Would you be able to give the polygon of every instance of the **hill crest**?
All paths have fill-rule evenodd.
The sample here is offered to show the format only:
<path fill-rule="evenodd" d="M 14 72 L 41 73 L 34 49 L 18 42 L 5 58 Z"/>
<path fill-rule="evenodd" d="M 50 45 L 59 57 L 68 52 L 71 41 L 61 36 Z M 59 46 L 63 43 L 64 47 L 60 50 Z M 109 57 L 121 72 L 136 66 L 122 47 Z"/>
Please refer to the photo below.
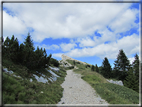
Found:
<path fill-rule="evenodd" d="M 77 60 L 74 59 L 70 57 L 63 54 L 62 53 L 62 57 L 61 55 L 63 61 L 70 60 L 74 60 L 75 62 L 79 62 L 85 65 L 86 63 L 87 65 L 87 63 Z"/>

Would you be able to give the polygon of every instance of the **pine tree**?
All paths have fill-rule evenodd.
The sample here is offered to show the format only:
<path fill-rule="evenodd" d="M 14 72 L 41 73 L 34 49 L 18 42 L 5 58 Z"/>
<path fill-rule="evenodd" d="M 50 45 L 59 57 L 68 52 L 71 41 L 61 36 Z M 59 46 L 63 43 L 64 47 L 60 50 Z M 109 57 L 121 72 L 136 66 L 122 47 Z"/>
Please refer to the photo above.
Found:
<path fill-rule="evenodd" d="M 24 44 L 22 42 L 19 47 L 18 60 L 19 63 L 23 64 L 25 52 L 24 54 Z"/>
<path fill-rule="evenodd" d="M 96 72 L 100 73 L 99 72 L 99 69 L 96 63 Z"/>
<path fill-rule="evenodd" d="M 140 60 L 139 62 L 139 57 L 136 53 L 135 58 L 135 59 L 133 63 L 132 64 L 133 70 L 134 76 L 135 74 L 136 80 L 135 79 L 136 82 L 136 89 L 135 89 L 138 93 L 139 91 L 139 64 Z"/>
<path fill-rule="evenodd" d="M 112 77 L 111 76 L 111 70 L 112 72 L 111 66 L 107 58 L 106 56 L 102 64 L 101 74 L 105 77 L 108 78 Z"/>
<path fill-rule="evenodd" d="M 2 35 L 1 39 L 1 43 L 2 51 L 2 56 L 4 53 L 4 39 Z"/>
<path fill-rule="evenodd" d="M 91 70 L 92 71 L 94 71 L 94 65 L 92 65 Z"/>
<path fill-rule="evenodd" d="M 33 42 L 31 38 L 30 34 L 29 32 L 27 37 L 28 38 L 26 38 L 24 43 L 26 47 L 28 47 L 32 50 L 34 50 L 35 49 L 33 45 Z"/>
<path fill-rule="evenodd" d="M 118 79 L 123 81 L 127 75 L 127 73 L 130 68 L 130 63 L 127 57 L 123 51 L 122 49 L 120 50 L 119 51 L 119 55 L 118 53 L 117 59 L 114 64 L 115 65 L 113 70 L 115 73 L 115 75 L 118 76 L 114 78 L 118 78 Z"/>
<path fill-rule="evenodd" d="M 31 68 L 31 64 L 33 60 L 34 53 L 34 49 L 33 42 L 31 39 L 30 33 L 28 33 L 28 35 L 26 39 L 25 38 L 24 47 L 24 54 L 25 52 L 24 57 L 24 65 L 25 65 L 29 68 Z"/>
<path fill-rule="evenodd" d="M 136 85 L 137 81 L 136 83 L 136 77 L 133 72 L 133 69 L 131 67 L 128 72 L 128 74 L 125 79 L 123 83 L 125 84 L 123 85 L 136 91 L 137 91 L 137 83 Z"/>
<path fill-rule="evenodd" d="M 11 58 L 9 57 L 10 51 L 9 49 L 10 45 L 10 41 L 9 37 L 6 37 L 6 41 L 5 39 L 4 44 L 3 56 L 7 58 Z"/>
<path fill-rule="evenodd" d="M 14 35 L 13 35 L 10 42 L 11 42 L 10 45 L 10 50 L 11 54 L 10 52 L 10 57 L 13 62 L 18 63 L 18 59 L 19 49 L 19 43 L 17 38 L 15 39 L 14 40 Z"/>
<path fill-rule="evenodd" d="M 3 45 L 4 41 L 3 35 L 1 38 L 1 45 Z"/>
<path fill-rule="evenodd" d="M 75 67 L 75 60 L 73 60 L 73 63 Z"/>

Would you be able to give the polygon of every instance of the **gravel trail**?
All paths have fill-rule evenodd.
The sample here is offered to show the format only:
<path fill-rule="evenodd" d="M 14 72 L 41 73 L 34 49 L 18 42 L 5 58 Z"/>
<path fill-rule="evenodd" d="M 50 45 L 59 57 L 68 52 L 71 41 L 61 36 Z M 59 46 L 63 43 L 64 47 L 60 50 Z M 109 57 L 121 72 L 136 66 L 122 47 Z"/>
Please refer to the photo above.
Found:
<path fill-rule="evenodd" d="M 82 78 L 81 80 L 81 75 L 79 74 L 74 73 L 72 70 L 67 70 L 67 74 L 65 78 L 65 80 L 61 85 L 64 89 L 63 93 L 63 97 L 62 97 L 60 102 L 57 104 L 108 104 L 105 100 L 101 99 L 102 98 L 98 95 L 97 94 L 93 88 L 85 81 Z"/>

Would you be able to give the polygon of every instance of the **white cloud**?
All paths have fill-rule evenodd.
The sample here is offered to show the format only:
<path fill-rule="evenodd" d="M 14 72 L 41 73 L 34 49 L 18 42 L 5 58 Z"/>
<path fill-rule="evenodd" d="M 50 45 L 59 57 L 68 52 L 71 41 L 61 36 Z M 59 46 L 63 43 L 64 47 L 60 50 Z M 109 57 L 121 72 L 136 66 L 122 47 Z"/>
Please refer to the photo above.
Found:
<path fill-rule="evenodd" d="M 95 41 L 88 37 L 84 37 L 86 38 L 79 38 L 78 37 L 77 42 L 81 43 L 78 45 L 81 47 L 90 46 L 94 46 L 95 45 Z"/>
<path fill-rule="evenodd" d="M 4 37 L 14 35 L 16 34 L 19 40 L 23 40 L 22 34 L 27 35 L 28 29 L 29 27 L 35 30 L 31 33 L 32 39 L 36 42 L 40 42 L 49 37 L 54 38 L 72 38 L 71 43 L 63 43 L 58 46 L 57 44 L 47 45 L 44 44 L 41 46 L 47 49 L 56 50 L 61 48 L 63 52 L 71 57 L 75 57 L 92 56 L 97 55 L 102 59 L 107 56 L 110 59 L 116 59 L 119 49 L 123 49 L 127 56 L 128 55 L 139 52 L 139 36 L 135 34 L 124 37 L 118 40 L 119 34 L 127 31 L 133 28 L 139 28 L 140 24 L 136 24 L 135 21 L 138 16 L 139 11 L 135 9 L 129 9 L 132 3 L 96 3 L 54 3 L 50 4 L 46 3 L 13 3 L 12 5 L 9 3 L 5 3 L 4 6 L 10 11 L 14 12 L 15 16 L 11 16 L 4 11 L 3 12 L 3 17 L 4 21 L 3 24 L 4 32 Z M 98 38 L 94 34 L 95 30 L 102 35 Z M 79 45 L 83 49 L 77 49 L 76 43 L 79 43 Z M 61 56 L 61 53 L 52 54 L 57 57 Z M 107 26 L 113 30 L 114 32 L 108 31 Z M 87 35 L 94 35 L 93 40 Z M 107 41 L 111 41 L 108 45 L 103 43 Z"/>
<path fill-rule="evenodd" d="M 130 62 L 131 65 L 135 59 L 133 56 L 132 58 L 128 58 Z"/>
<path fill-rule="evenodd" d="M 126 56 L 130 56 L 132 54 L 139 53 L 139 39 L 140 39 L 138 35 L 134 34 L 133 35 L 124 37 L 116 42 L 115 41 L 110 43 L 111 44 L 105 44 L 103 43 L 93 47 L 94 48 L 88 48 L 78 49 L 76 48 L 70 51 L 65 53 L 67 55 L 71 57 L 82 57 L 91 56 L 95 56 L 95 55 L 101 58 L 102 60 L 105 56 L 106 57 L 109 59 L 116 59 L 120 49 L 123 49 L 126 55 Z"/>
<path fill-rule="evenodd" d="M 135 9 L 126 9 L 128 10 L 124 10 L 124 13 L 123 11 L 121 15 L 120 15 L 109 24 L 110 28 L 116 32 L 117 33 L 124 32 L 130 30 L 132 28 L 137 26 L 135 22 L 133 22 L 137 19 L 135 18 L 138 17 L 139 13 L 138 15 L 139 11 Z"/>
<path fill-rule="evenodd" d="M 61 57 L 63 53 L 56 53 L 52 54 L 53 57 L 57 57 L 61 58 Z"/>
<path fill-rule="evenodd" d="M 94 36 L 95 43 L 96 45 L 101 44 L 107 41 L 108 41 L 112 42 L 117 40 L 118 36 L 115 32 L 113 32 L 109 31 L 107 28 L 103 30 L 98 30 L 98 33 L 102 36 L 98 38 L 97 36 Z"/>
<path fill-rule="evenodd" d="M 7 36 L 12 37 L 10 36 L 15 35 L 18 39 L 22 41 L 23 40 L 25 39 L 23 38 L 22 37 L 22 36 L 18 34 L 26 34 L 27 36 L 27 32 L 28 33 L 25 25 L 18 17 L 14 16 L 13 17 L 5 12 L 4 10 L 3 13 L 3 34 L 5 39 Z"/>
<path fill-rule="evenodd" d="M 118 19 L 118 20 L 116 19 L 119 18 L 124 17 L 125 19 L 128 18 L 128 21 L 126 20 L 127 23 L 123 24 L 130 25 L 134 25 L 134 21 L 137 11 L 133 10 L 128 10 L 128 7 L 132 4 L 130 3 L 115 3 L 111 4 L 107 3 L 96 3 L 98 4 L 92 3 L 54 3 L 50 4 L 46 3 L 13 3 L 12 6 L 9 2 L 3 5 L 9 10 L 14 12 L 16 16 L 15 16 L 19 22 L 18 21 L 20 27 L 18 28 L 20 32 L 17 32 L 18 33 L 25 32 L 25 26 L 30 27 L 34 29 L 34 32 L 32 33 L 33 39 L 34 41 L 39 42 L 40 42 L 46 38 L 52 37 L 53 38 L 60 38 L 64 37 L 67 38 L 86 37 L 86 35 L 90 35 L 94 33 L 94 31 L 98 30 L 102 30 L 103 31 L 111 22 L 112 24 L 111 25 L 113 29 L 117 29 L 121 27 L 122 23 L 121 26 L 117 26 L 113 23 L 116 21 L 120 21 L 120 23 L 125 22 L 125 20 Z M 12 25 L 14 29 L 16 26 L 15 24 L 11 25 L 10 24 L 15 20 L 12 18 L 8 19 L 4 17 L 5 21 L 6 21 L 9 20 L 9 24 L 8 22 L 7 25 L 7 29 L 5 29 L 4 33 L 9 32 L 8 36 L 9 35 L 17 33 L 16 32 L 15 30 L 10 30 L 10 29 Z M 129 22 L 131 24 L 126 24 Z M 6 24 L 5 22 L 4 22 L 5 26 Z M 129 17 L 126 16 L 128 15 Z"/>
<path fill-rule="evenodd" d="M 60 48 L 59 46 L 55 44 L 49 45 L 42 44 L 41 46 L 38 46 L 44 48 L 48 50 L 56 50 Z"/>
<path fill-rule="evenodd" d="M 64 43 L 60 44 L 60 46 L 62 50 L 62 51 L 66 52 L 64 51 L 70 51 L 72 48 L 73 50 L 75 46 L 78 46 L 74 43 L 73 43 L 65 44 L 67 43 Z"/>
<path fill-rule="evenodd" d="M 140 44 L 139 41 L 140 43 L 140 37 L 138 35 L 134 34 L 133 35 L 124 37 L 116 42 L 119 42 L 116 44 L 114 44 L 114 46 L 118 46 L 120 48 L 125 49 L 126 53 L 126 55 L 135 54 L 133 53 L 139 52 L 139 48 Z"/>

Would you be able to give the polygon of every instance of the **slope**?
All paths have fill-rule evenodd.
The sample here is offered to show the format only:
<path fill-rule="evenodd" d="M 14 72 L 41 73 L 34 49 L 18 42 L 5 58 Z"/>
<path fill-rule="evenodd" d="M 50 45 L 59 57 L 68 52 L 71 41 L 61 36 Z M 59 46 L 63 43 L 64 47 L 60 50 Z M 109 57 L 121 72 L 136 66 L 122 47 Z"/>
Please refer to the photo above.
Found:
<path fill-rule="evenodd" d="M 126 87 L 111 83 L 110 83 L 100 74 L 94 71 L 91 71 L 91 67 L 86 67 L 86 65 L 79 63 L 77 63 L 74 65 L 78 67 L 78 69 L 74 69 L 74 72 L 82 75 L 82 77 L 81 78 L 90 84 L 96 91 L 101 97 L 102 98 L 106 100 L 109 104 L 139 104 L 139 94 L 131 89 L 130 89 Z M 73 61 L 71 60 L 66 60 L 71 64 L 73 64 Z"/>
<path fill-rule="evenodd" d="M 59 85 L 64 81 L 64 78 L 66 74 L 65 70 L 61 69 L 58 68 L 51 65 L 49 68 L 44 69 L 40 69 L 37 71 L 31 71 L 26 67 L 25 66 L 16 64 L 9 60 L 5 59 L 3 59 L 2 62 L 3 68 L 2 72 L 3 76 L 2 81 L 2 89 L 3 97 L 2 95 L 3 100 L 3 104 L 55 104 L 61 100 L 63 88 Z"/>

